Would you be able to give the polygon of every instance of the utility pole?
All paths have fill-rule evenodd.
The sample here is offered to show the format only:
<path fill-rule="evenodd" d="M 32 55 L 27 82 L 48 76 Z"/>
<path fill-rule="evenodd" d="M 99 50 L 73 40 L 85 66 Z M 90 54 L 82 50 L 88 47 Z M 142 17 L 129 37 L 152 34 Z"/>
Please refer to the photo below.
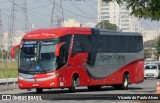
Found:
<path fill-rule="evenodd" d="M 53 16 L 55 7 L 55 0 L 53 1 L 53 5 L 52 9 L 51 18 L 50 27 L 53 27 L 54 23 L 53 18 L 54 20 Z"/>
<path fill-rule="evenodd" d="M 62 0 L 60 0 L 60 4 L 61 14 L 61 25 L 60 25 L 61 27 L 64 23 L 64 19 L 63 8 Z"/>
<path fill-rule="evenodd" d="M 4 49 L 3 44 L 3 35 L 4 37 L 3 30 L 3 26 L 2 22 L 1 9 L 0 12 L 0 48 L 1 54 L 1 58 L 0 62 L 2 65 L 1 67 L 3 67 L 3 62 L 4 57 L 2 56 L 4 56 L 3 49 Z"/>
<path fill-rule="evenodd" d="M 3 35 L 4 37 L 3 30 L 3 26 L 2 22 L 1 9 L 0 12 L 0 46 L 2 51 L 3 45 Z"/>
<path fill-rule="evenodd" d="M 4 72 L 3 76 L 5 77 L 6 75 L 6 67 L 7 69 L 6 61 L 4 59 L 4 46 L 5 48 L 4 43 L 4 42 L 3 38 L 4 40 L 3 36 L 4 38 L 3 26 L 1 13 L 1 9 L 0 12 L 0 42 L 1 52 L 1 56 L 0 65 L 1 63 L 0 68 L 2 68 Z"/>
<path fill-rule="evenodd" d="M 50 27 L 53 27 L 54 23 L 53 18 L 54 20 L 54 15 L 53 17 L 55 6 L 55 0 L 53 1 L 53 5 L 52 9 L 51 18 Z"/>
<path fill-rule="evenodd" d="M 29 24 L 28 17 L 27 8 L 27 4 L 26 0 L 24 0 L 24 4 L 23 9 L 25 20 L 25 29 L 27 33 L 29 30 Z"/>
<path fill-rule="evenodd" d="M 15 12 L 15 0 L 12 0 L 12 7 L 10 20 L 9 25 L 9 33 L 8 37 L 9 35 L 8 39 L 9 37 L 8 44 L 9 51 L 10 49 L 13 44 L 14 30 L 14 26 Z"/>
<path fill-rule="evenodd" d="M 50 1 L 53 5 L 51 14 L 51 18 L 50 27 L 61 27 L 64 22 L 63 8 L 62 5 L 62 0 L 52 0 L 54 1 L 51 0 Z"/>

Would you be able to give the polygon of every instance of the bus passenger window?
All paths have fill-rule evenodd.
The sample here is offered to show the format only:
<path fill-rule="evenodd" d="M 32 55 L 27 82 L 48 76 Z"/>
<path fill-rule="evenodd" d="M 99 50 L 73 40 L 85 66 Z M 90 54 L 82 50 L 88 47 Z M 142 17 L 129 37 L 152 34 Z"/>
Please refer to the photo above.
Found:
<path fill-rule="evenodd" d="M 76 34 L 74 37 L 74 41 L 73 46 L 72 56 L 76 55 L 77 53 L 86 52 L 86 44 L 85 44 L 88 38 L 88 36 L 84 35 L 80 35 Z"/>
<path fill-rule="evenodd" d="M 75 45 L 74 52 L 77 53 L 84 51 L 83 50 L 83 46 L 84 48 L 83 44 L 78 41 L 75 41 Z"/>
<path fill-rule="evenodd" d="M 70 34 L 63 36 L 60 38 L 60 42 L 65 42 L 65 43 L 62 47 L 61 45 L 60 51 L 60 55 L 57 59 L 59 60 L 57 60 L 58 68 L 59 68 L 63 66 L 67 63 L 68 57 L 70 46 L 71 39 L 72 35 Z"/>
<path fill-rule="evenodd" d="M 64 66 L 62 65 L 66 64 L 67 60 L 67 54 L 65 49 L 63 48 L 62 47 L 60 51 L 59 62 L 60 60 L 60 65 Z"/>

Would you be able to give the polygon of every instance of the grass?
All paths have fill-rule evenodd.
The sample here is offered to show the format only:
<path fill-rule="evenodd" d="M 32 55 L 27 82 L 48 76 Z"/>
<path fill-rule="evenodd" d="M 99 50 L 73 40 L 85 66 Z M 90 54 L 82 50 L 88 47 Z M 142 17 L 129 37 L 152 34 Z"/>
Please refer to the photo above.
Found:
<path fill-rule="evenodd" d="M 8 61 L 7 60 L 6 66 L 4 63 L 0 62 L 0 79 L 5 78 L 14 78 L 18 77 L 18 66 L 16 61 L 13 62 L 12 60 L 12 62 Z"/>

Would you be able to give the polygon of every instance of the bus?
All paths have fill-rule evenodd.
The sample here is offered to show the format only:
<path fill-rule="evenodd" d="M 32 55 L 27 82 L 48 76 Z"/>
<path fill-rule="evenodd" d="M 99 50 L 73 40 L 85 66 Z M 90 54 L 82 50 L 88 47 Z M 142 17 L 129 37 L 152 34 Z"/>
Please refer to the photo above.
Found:
<path fill-rule="evenodd" d="M 65 88 L 69 88 L 69 92 L 75 92 L 76 88 L 82 86 L 87 86 L 89 90 L 97 90 L 104 86 L 111 86 L 117 89 L 128 89 L 128 85 L 134 83 L 140 83 L 144 81 L 144 58 L 143 41 L 141 33 L 131 32 L 123 32 L 107 30 L 100 29 L 94 28 L 72 27 L 62 27 L 60 28 L 46 29 L 42 29 L 34 30 L 25 34 L 22 39 L 19 45 L 13 46 L 11 49 L 11 57 L 15 59 L 15 50 L 18 49 L 18 86 L 21 89 L 36 89 L 36 93 L 42 93 L 44 89 Z"/>

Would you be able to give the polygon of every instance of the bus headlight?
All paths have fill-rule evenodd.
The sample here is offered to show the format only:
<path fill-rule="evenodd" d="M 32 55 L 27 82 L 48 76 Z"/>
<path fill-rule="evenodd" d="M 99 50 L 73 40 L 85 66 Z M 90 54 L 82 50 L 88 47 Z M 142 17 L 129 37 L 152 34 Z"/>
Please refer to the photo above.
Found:
<path fill-rule="evenodd" d="M 29 79 L 33 79 L 34 75 L 28 74 L 19 73 L 18 79 L 19 78 L 20 80 Z"/>
<path fill-rule="evenodd" d="M 61 74 L 60 73 L 56 73 L 58 74 L 55 74 L 51 76 L 48 77 L 48 79 L 52 79 L 57 77 Z"/>

